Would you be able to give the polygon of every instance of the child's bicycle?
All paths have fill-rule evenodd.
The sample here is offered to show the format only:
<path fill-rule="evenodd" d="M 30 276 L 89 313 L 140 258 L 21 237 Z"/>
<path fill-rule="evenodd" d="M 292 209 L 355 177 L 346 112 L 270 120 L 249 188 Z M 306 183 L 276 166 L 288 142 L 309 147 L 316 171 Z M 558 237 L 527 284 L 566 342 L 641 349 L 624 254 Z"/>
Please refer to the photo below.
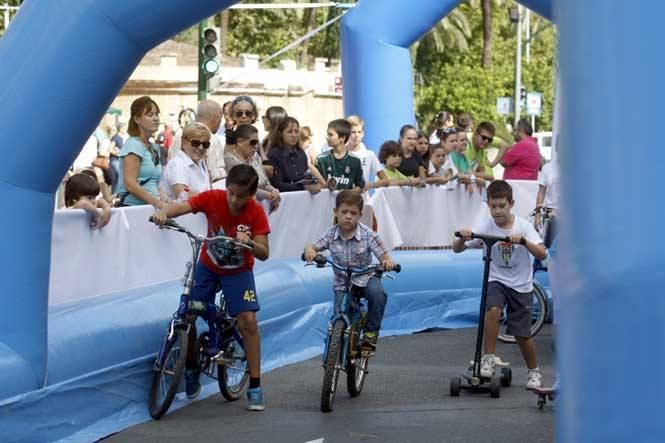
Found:
<path fill-rule="evenodd" d="M 149 397 L 149 411 L 152 418 L 159 419 L 167 412 L 178 390 L 185 367 L 188 355 L 198 355 L 197 362 L 200 371 L 212 378 L 217 379 L 220 391 L 227 400 L 232 401 L 239 399 L 247 385 L 249 375 L 241 336 L 236 326 L 236 321 L 228 315 L 225 298 L 220 291 L 220 305 L 190 300 L 194 279 L 194 271 L 202 246 L 205 242 L 226 241 L 234 246 L 247 248 L 248 246 L 226 236 L 207 237 L 191 232 L 170 219 L 162 228 L 174 230 L 186 234 L 192 247 L 192 261 L 187 263 L 183 291 L 178 309 L 174 314 L 166 330 L 163 342 L 153 366 L 153 377 Z M 193 331 L 191 323 L 193 316 L 202 316 L 208 324 L 209 329 L 199 335 L 194 353 L 188 349 L 188 337 Z"/>
<path fill-rule="evenodd" d="M 347 373 L 347 390 L 352 398 L 361 394 L 368 371 L 368 362 L 373 352 L 361 349 L 361 344 L 367 312 L 363 305 L 358 293 L 352 289 L 352 278 L 359 275 L 374 274 L 381 279 L 384 271 L 382 266 L 377 264 L 361 268 L 340 266 L 330 259 L 322 255 L 317 255 L 314 260 L 317 267 L 325 267 L 327 264 L 345 274 L 345 285 L 344 296 L 340 303 L 341 310 L 333 315 L 329 323 L 323 358 L 324 376 L 323 380 L 320 409 L 323 413 L 332 411 L 340 369 Z M 391 272 L 399 273 L 402 269 L 398 263 Z"/>
<path fill-rule="evenodd" d="M 540 282 L 533 278 L 533 285 L 532 317 L 531 326 L 531 337 L 536 336 L 542 328 L 550 313 L 550 306 L 549 297 L 545 289 Z M 534 209 L 527 218 L 528 223 L 533 224 L 546 246 L 549 247 L 548 241 L 549 241 L 551 222 L 553 214 L 553 209 L 541 206 Z M 506 325 L 507 317 L 505 309 L 501 318 L 500 328 L 498 336 L 499 340 L 505 343 L 516 343 L 515 337 L 506 332 L 507 324 Z M 539 260 L 534 259 L 533 266 L 533 274 L 535 278 L 536 272 L 547 272 L 547 266 Z"/>

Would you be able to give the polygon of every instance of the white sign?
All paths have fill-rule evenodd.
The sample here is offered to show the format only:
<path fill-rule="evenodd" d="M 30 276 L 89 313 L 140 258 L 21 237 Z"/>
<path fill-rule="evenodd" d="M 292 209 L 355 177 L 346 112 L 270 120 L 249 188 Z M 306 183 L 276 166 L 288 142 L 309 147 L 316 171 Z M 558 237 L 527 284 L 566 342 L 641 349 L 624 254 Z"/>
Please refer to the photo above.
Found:
<path fill-rule="evenodd" d="M 539 92 L 528 92 L 526 98 L 526 114 L 531 115 L 540 116 L 542 109 L 542 94 Z"/>
<path fill-rule="evenodd" d="M 498 97 L 496 102 L 496 106 L 497 114 L 502 115 L 508 115 L 512 113 L 512 109 L 513 105 L 512 106 L 513 99 L 509 97 Z"/>

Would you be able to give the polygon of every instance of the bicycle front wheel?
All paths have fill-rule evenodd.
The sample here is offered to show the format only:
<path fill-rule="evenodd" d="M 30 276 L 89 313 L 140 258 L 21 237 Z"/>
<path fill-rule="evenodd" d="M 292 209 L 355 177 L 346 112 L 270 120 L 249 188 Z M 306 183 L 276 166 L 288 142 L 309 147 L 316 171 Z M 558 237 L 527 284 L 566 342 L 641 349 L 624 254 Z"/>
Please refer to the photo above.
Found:
<path fill-rule="evenodd" d="M 345 326 L 344 322 L 340 319 L 335 322 L 328 338 L 328 351 L 325 359 L 324 368 L 324 376 L 322 386 L 321 403 L 320 407 L 322 412 L 328 412 L 332 411 L 337 385 L 338 378 L 341 367 L 343 338 Z"/>
<path fill-rule="evenodd" d="M 224 345 L 224 359 L 218 362 L 218 383 L 221 394 L 229 401 L 234 401 L 239 399 L 247 386 L 249 379 L 249 374 L 247 366 L 247 360 L 244 349 L 241 343 L 235 337 Z"/>
<path fill-rule="evenodd" d="M 544 287 L 534 278 L 533 285 L 532 318 L 530 332 L 532 337 L 536 336 L 543 326 L 547 315 L 547 299 Z M 516 343 L 516 340 L 514 336 L 507 333 L 507 315 L 505 307 L 501 319 L 500 328 L 498 336 L 499 340 L 505 343 Z"/>
<path fill-rule="evenodd" d="M 362 391 L 366 377 L 369 360 L 367 356 L 360 355 L 360 356 L 354 359 L 349 359 L 346 367 L 347 377 L 347 388 L 348 392 L 351 397 L 357 397 Z"/>
<path fill-rule="evenodd" d="M 181 328 L 177 328 L 171 341 L 165 345 L 165 350 L 164 363 L 160 366 L 156 361 L 153 370 L 153 377 L 149 397 L 149 414 L 155 419 L 159 419 L 166 413 L 170 406 L 176 393 L 182 377 L 186 362 L 188 343 L 188 337 L 186 331 Z"/>

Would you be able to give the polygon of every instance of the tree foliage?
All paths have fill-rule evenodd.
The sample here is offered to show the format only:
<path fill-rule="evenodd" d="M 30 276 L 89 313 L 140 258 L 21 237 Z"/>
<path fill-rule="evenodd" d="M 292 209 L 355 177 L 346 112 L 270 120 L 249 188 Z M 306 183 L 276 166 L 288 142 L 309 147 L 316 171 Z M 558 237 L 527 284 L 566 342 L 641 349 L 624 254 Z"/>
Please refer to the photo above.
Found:
<path fill-rule="evenodd" d="M 420 44 L 414 60 L 414 69 L 422 81 L 422 85 L 416 85 L 415 102 L 418 121 L 426 127 L 437 112 L 444 110 L 456 113 L 469 112 L 474 116 L 476 122 L 487 120 L 499 123 L 506 119 L 496 113 L 496 98 L 501 97 L 514 97 L 514 73 L 516 34 L 516 26 L 509 22 L 506 11 L 512 2 L 506 2 L 502 8 L 495 7 L 493 17 L 493 40 L 492 63 L 490 70 L 482 68 L 483 37 L 482 10 L 467 1 L 458 8 L 467 18 L 471 26 L 471 37 L 468 51 L 448 50 L 440 53 L 430 46 Z M 530 64 L 523 57 L 522 66 L 522 85 L 529 91 L 543 92 L 543 114 L 535 120 L 538 130 L 550 130 L 553 111 L 555 36 L 553 27 L 546 20 L 534 15 L 532 21 L 532 35 Z"/>

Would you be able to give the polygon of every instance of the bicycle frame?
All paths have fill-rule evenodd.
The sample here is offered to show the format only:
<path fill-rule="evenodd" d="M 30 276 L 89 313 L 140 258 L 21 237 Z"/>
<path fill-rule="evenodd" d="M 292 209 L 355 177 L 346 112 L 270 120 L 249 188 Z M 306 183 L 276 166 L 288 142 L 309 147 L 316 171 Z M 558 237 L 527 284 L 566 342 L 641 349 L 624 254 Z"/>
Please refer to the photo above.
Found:
<path fill-rule="evenodd" d="M 202 317 L 208 323 L 211 345 L 208 349 L 208 356 L 214 359 L 218 354 L 224 343 L 232 338 L 223 339 L 223 333 L 228 330 L 233 331 L 233 337 L 243 346 L 242 338 L 234 327 L 235 319 L 231 320 L 227 319 L 227 308 L 223 293 L 220 290 L 220 300 L 219 307 L 215 302 L 205 303 L 198 301 L 191 301 L 190 298 L 194 282 L 195 265 L 198 261 L 203 244 L 210 241 L 225 240 L 237 243 L 234 239 L 225 236 L 205 237 L 199 234 L 195 234 L 174 222 L 170 221 L 162 227 L 164 228 L 178 231 L 186 234 L 192 249 L 192 260 L 187 262 L 185 274 L 183 280 L 183 291 L 177 311 L 173 315 L 168 329 L 168 333 L 163 342 L 155 363 L 163 366 L 165 353 L 174 339 L 174 332 L 176 328 L 184 328 L 189 336 L 191 325 L 186 319 L 187 314 L 194 314 Z"/>
<path fill-rule="evenodd" d="M 345 323 L 344 336 L 342 350 L 342 367 L 346 366 L 349 353 L 349 338 L 352 332 L 351 328 L 358 320 L 361 314 L 360 303 L 356 304 L 355 298 L 352 293 L 353 286 L 352 281 L 352 277 L 372 273 L 376 273 L 380 271 L 377 265 L 371 265 L 365 268 L 345 267 L 338 265 L 329 258 L 325 258 L 324 267 L 326 263 L 335 269 L 344 273 L 344 293 L 339 305 L 340 307 L 339 311 L 334 313 L 329 322 L 327 337 L 331 335 L 333 324 L 340 319 Z M 324 364 L 328 351 L 328 346 L 329 340 L 326 340 L 323 356 Z M 317 267 L 322 265 L 317 263 Z"/>

